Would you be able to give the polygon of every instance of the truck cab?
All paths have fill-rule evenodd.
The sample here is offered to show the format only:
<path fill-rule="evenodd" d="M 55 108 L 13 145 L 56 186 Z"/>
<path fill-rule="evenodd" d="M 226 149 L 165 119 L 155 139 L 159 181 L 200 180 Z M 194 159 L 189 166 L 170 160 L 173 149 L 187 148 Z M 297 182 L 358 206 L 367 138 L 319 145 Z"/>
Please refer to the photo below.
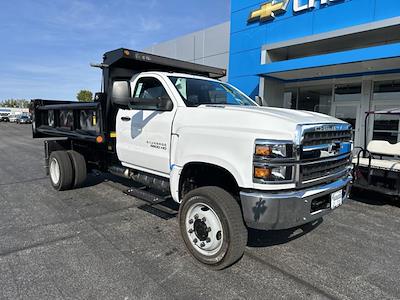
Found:
<path fill-rule="evenodd" d="M 312 222 L 337 208 L 347 199 L 351 180 L 351 161 L 352 155 L 351 126 L 343 121 L 322 114 L 261 106 L 233 86 L 204 74 L 199 67 L 168 59 L 169 65 L 159 63 L 157 68 L 151 64 L 152 56 L 121 49 L 122 59 L 140 60 L 140 71 L 131 72 L 136 64 L 128 65 L 114 58 L 115 69 L 108 62 L 110 54 L 106 54 L 103 68 L 105 92 L 98 96 L 98 102 L 84 107 L 78 104 L 34 102 L 34 137 L 63 136 L 68 138 L 68 142 L 46 144 L 47 164 L 52 185 L 60 190 L 78 186 L 90 165 L 170 194 L 173 200 L 180 204 L 179 223 L 182 237 L 190 253 L 200 262 L 214 269 L 222 269 L 232 264 L 242 256 L 247 240 L 247 227 L 265 230 L 287 229 Z M 68 111 L 72 111 L 71 130 L 60 127 L 65 120 L 55 120 Z M 80 126 L 83 117 L 90 115 L 91 135 Z M 93 129 L 93 115 L 97 123 Z M 51 115 L 54 122 L 46 121 Z M 86 165 L 83 171 L 79 165 Z"/>

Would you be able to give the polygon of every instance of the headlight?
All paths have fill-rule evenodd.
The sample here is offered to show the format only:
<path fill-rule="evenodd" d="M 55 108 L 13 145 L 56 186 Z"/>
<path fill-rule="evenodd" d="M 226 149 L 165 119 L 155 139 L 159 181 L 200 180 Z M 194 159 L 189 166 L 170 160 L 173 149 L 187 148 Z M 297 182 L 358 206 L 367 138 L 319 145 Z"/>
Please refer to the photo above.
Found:
<path fill-rule="evenodd" d="M 255 156 L 264 158 L 269 159 L 279 159 L 292 158 L 293 156 L 293 144 L 289 143 L 278 142 L 276 143 L 258 140 L 256 141 L 255 150 Z"/>
<path fill-rule="evenodd" d="M 288 182 L 292 181 L 293 178 L 294 168 L 292 165 L 287 165 L 283 166 L 255 166 L 254 169 L 254 178 L 257 180 L 263 181 L 278 182 Z"/>
<path fill-rule="evenodd" d="M 253 165 L 253 174 L 254 182 L 261 183 L 284 183 L 293 182 L 295 169 L 293 164 L 290 163 L 294 161 L 293 143 L 289 141 L 256 140 Z"/>

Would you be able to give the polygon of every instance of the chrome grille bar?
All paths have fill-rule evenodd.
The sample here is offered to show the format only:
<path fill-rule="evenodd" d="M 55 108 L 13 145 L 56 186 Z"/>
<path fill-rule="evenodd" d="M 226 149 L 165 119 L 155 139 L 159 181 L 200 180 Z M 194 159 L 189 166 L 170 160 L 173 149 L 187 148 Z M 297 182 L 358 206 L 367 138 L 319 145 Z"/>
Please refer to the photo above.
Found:
<path fill-rule="evenodd" d="M 298 174 L 299 186 L 311 185 L 323 181 L 325 182 L 343 176 L 347 176 L 351 169 L 351 159 L 352 141 L 351 143 L 352 134 L 351 125 L 347 124 L 306 124 L 298 127 L 297 137 L 298 145 L 298 156 L 300 163 L 298 170 Z"/>

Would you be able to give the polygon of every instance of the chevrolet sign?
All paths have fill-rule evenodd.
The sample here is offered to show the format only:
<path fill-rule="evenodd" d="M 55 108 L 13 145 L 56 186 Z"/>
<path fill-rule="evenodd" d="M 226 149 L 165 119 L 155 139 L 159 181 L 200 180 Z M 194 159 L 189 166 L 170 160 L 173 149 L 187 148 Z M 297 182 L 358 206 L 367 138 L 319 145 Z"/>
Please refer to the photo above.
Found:
<path fill-rule="evenodd" d="M 273 0 L 263 4 L 260 8 L 251 12 L 248 21 L 249 23 L 257 21 L 262 22 L 273 20 L 277 15 L 285 13 L 290 0 Z M 309 9 L 316 8 L 316 2 L 319 1 L 321 6 L 330 4 L 330 2 L 341 1 L 343 0 L 293 0 L 293 12 L 300 12 Z"/>
<path fill-rule="evenodd" d="M 252 12 L 251 13 L 249 17 L 248 22 L 253 22 L 257 21 L 264 22 L 269 20 L 274 19 L 277 14 L 280 14 L 285 13 L 289 2 L 289 0 L 285 0 L 277 1 L 273 0 L 273 1 L 263 4 L 259 9 Z"/>

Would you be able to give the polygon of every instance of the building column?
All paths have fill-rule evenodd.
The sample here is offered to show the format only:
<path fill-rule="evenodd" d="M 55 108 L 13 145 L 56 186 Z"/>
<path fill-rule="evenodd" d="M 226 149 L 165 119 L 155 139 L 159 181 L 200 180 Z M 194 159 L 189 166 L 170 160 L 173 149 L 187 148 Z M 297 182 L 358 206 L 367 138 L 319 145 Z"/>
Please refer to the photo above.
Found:
<path fill-rule="evenodd" d="M 263 106 L 268 106 L 266 102 L 265 93 L 265 79 L 264 77 L 260 77 L 259 84 L 259 93 L 258 95 L 262 98 Z"/>
<path fill-rule="evenodd" d="M 259 95 L 263 98 L 263 106 L 278 107 L 284 107 L 284 83 L 276 79 L 260 77 Z"/>
<path fill-rule="evenodd" d="M 372 106 L 373 90 L 373 81 L 369 79 L 364 81 L 364 78 L 362 82 L 361 99 L 359 117 L 360 127 L 359 125 L 360 130 L 359 135 L 359 142 L 360 140 L 362 146 L 364 146 L 365 121 L 366 113 L 366 112 L 370 111 Z M 367 126 L 368 131 L 367 134 L 367 140 L 371 140 L 371 129 L 373 125 L 372 119 L 371 117 Z"/>

